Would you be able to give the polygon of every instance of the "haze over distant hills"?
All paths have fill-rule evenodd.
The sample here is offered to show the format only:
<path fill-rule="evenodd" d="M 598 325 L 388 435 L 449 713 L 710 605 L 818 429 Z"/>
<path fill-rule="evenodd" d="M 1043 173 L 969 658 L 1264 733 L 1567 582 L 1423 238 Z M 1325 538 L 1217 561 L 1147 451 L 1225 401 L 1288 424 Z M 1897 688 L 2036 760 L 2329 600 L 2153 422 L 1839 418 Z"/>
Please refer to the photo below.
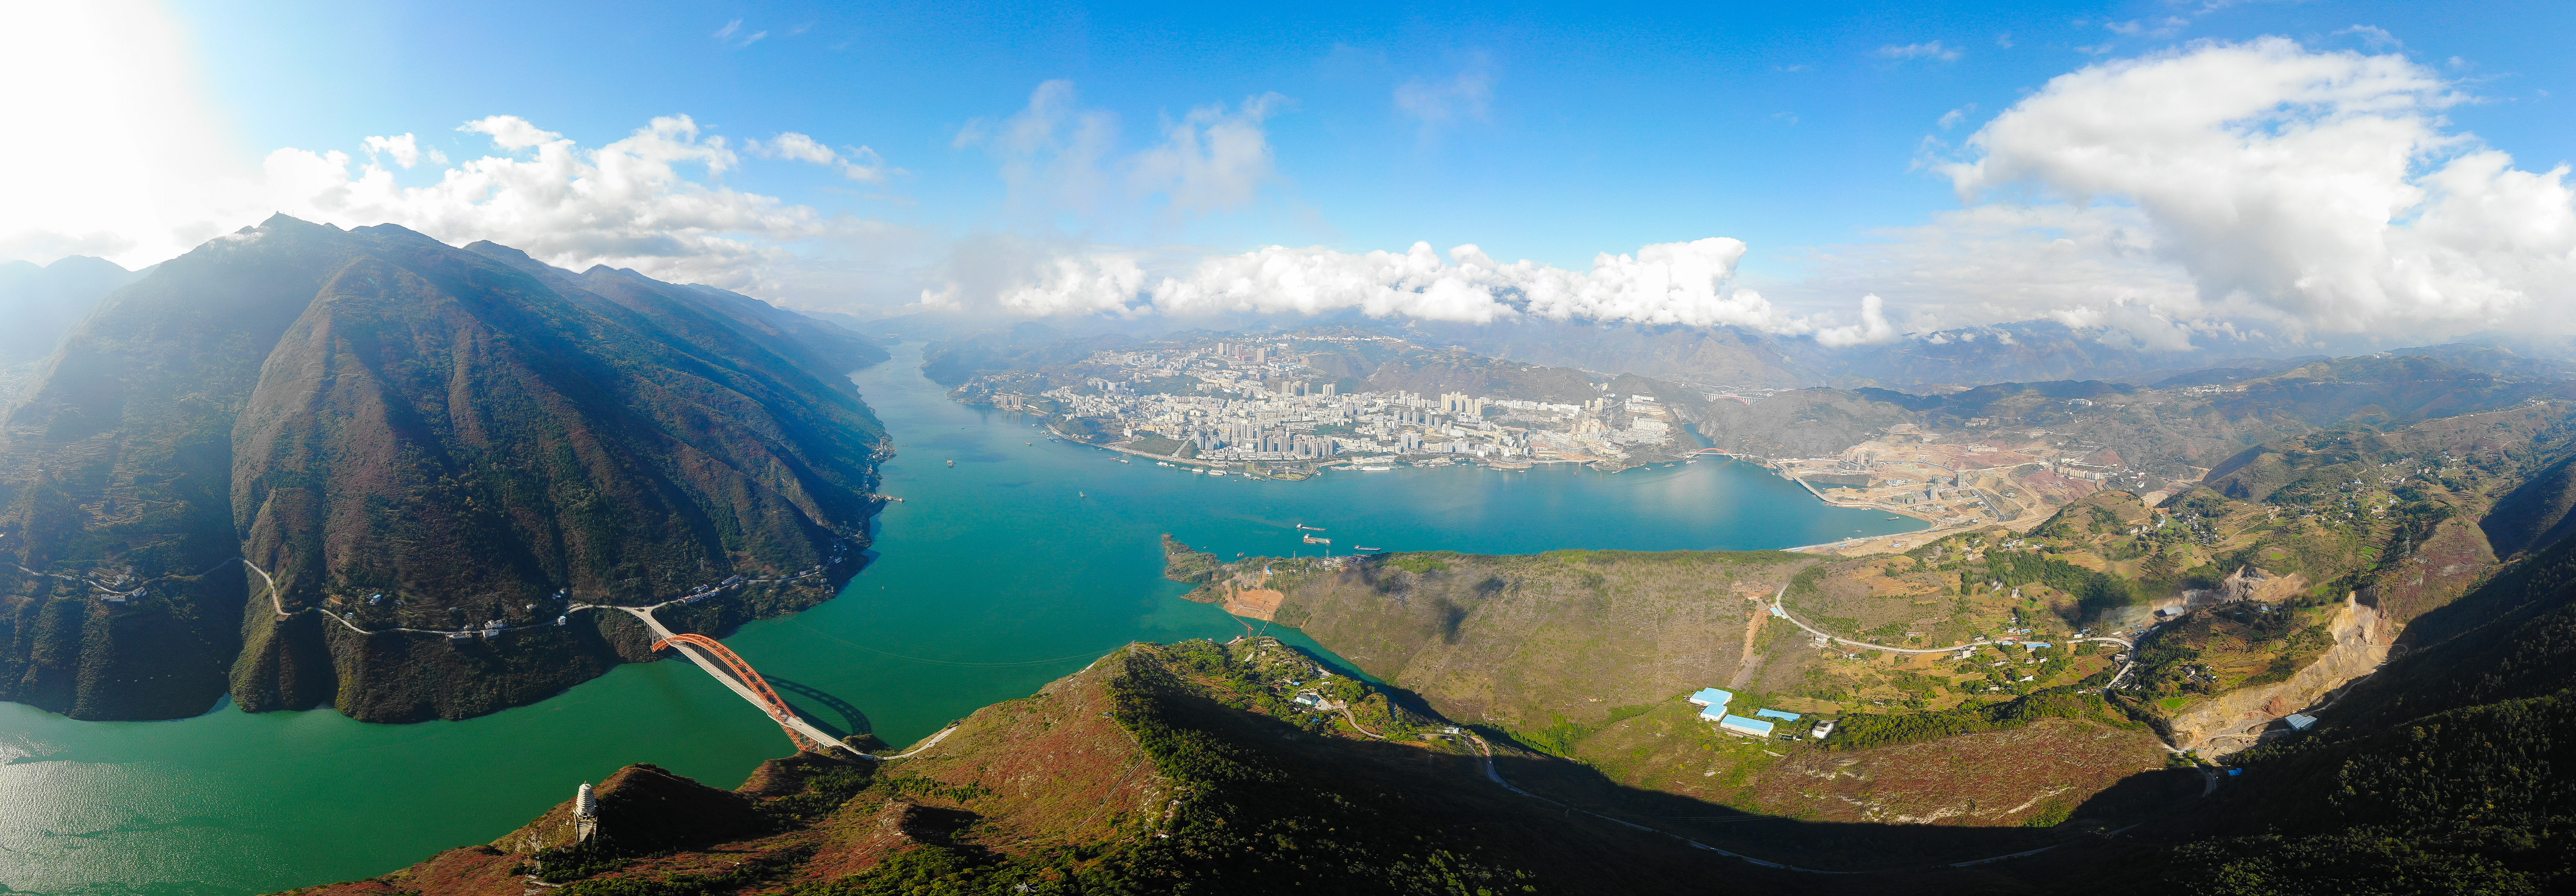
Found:
<path fill-rule="evenodd" d="M 1526 363 L 1651 377 L 1709 385 L 1759 388 L 1866 387 L 1912 389 L 2063 380 L 2108 380 L 2146 386 L 2189 374 L 2207 385 L 2271 374 L 2334 355 L 2369 354 L 2380 349 L 2333 344 L 2327 348 L 2255 342 L 2176 350 L 2120 345 L 2098 333 L 2043 320 L 1906 335 L 1883 343 L 1830 347 L 1806 337 L 1769 335 L 1735 327 L 1657 326 L 1527 317 L 1484 324 L 1461 324 L 1399 317 L 1373 318 L 1354 312 L 1313 315 L 1216 315 L 1193 318 L 1084 316 L 1027 318 L 927 311 L 869 320 L 842 313 L 808 312 L 812 316 L 878 338 L 1034 346 L 1076 337 L 1095 338 L 1106 348 L 1120 339 L 1147 340 L 1187 331 L 1292 332 L 1312 327 L 1349 327 Z M 2455 342 L 2384 349 L 2389 354 L 2429 356 L 2460 368 L 2501 375 L 2550 378 L 2576 376 L 2576 337 L 2490 333 Z"/>
<path fill-rule="evenodd" d="M 474 715 L 533 701 L 647 652 L 633 620 L 575 604 L 653 604 L 737 576 L 759 579 L 728 612 L 762 614 L 827 599 L 870 515 L 882 430 L 841 373 L 885 357 L 872 342 L 724 290 L 661 283 L 624 270 L 563 271 L 491 242 L 455 248 L 394 225 L 346 231 L 281 216 L 203 245 L 111 295 L 65 340 L 0 429 L 0 696 L 83 718 L 163 718 L 201 713 L 227 690 L 243 710 L 327 706 L 379 722 Z M 510 628 L 508 651 L 440 633 Z M 741 618 L 710 616 L 695 623 L 720 628 Z"/>

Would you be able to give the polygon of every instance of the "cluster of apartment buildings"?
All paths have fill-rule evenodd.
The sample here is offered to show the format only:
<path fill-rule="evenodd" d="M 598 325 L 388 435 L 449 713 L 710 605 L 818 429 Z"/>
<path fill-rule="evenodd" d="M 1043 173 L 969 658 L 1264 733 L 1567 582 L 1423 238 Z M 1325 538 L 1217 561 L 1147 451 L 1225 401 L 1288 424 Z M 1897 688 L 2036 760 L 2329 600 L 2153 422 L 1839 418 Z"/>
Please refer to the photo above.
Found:
<path fill-rule="evenodd" d="M 1211 347 L 1148 352 L 1099 352 L 1080 365 L 1090 373 L 1077 385 L 1055 385 L 1030 395 L 1031 376 L 991 376 L 969 386 L 1000 408 L 1026 408 L 1044 398 L 1069 418 L 1096 418 L 1104 429 L 1130 441 L 1153 437 L 1189 445 L 1195 458 L 1210 461 L 1315 461 L 1355 455 L 1442 455 L 1501 461 L 1624 459 L 1634 447 L 1670 445 L 1678 434 L 1678 419 L 1651 396 L 1602 396 L 1576 405 L 1453 392 L 1432 396 L 1406 391 L 1342 393 L 1337 383 L 1306 366 L 1300 358 L 1258 343 L 1216 342 Z"/>

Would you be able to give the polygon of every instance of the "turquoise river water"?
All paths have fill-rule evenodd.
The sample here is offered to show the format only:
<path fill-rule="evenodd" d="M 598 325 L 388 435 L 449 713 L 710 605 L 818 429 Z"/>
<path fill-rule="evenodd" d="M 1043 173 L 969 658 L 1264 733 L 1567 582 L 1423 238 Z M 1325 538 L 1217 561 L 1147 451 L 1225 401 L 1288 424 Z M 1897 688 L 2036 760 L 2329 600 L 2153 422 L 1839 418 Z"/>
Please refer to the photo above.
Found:
<path fill-rule="evenodd" d="M 1213 607 L 1178 600 L 1187 588 L 1160 578 L 1159 533 L 1223 555 L 1304 553 L 1295 524 L 1326 527 L 1338 547 L 1518 553 L 1564 548 L 1748 549 L 1781 547 L 1920 528 L 1882 513 L 1831 508 L 1761 468 L 1719 460 L 1612 475 L 1561 468 L 1509 473 L 1462 467 L 1328 473 L 1303 483 L 1205 477 L 1047 438 L 1023 416 L 956 405 L 918 371 L 918 345 L 855 378 L 900 448 L 883 470 L 885 493 L 906 498 L 880 515 L 873 559 L 837 599 L 798 615 L 752 623 L 726 640 L 821 726 L 907 744 L 988 703 L 1023 696 L 1128 641 L 1235 636 L 1245 626 Z M 791 749 L 776 725 L 691 664 L 632 664 L 539 704 L 465 721 L 396 725 L 360 724 L 329 710 L 244 714 L 225 704 L 190 720 L 85 723 L 0 702 L 0 891 L 81 894 L 243 894 L 383 874 L 450 847 L 492 840 L 626 763 L 649 762 L 718 786 L 735 786 L 761 761 Z M 1293 629 L 1270 632 L 1320 651 Z"/>

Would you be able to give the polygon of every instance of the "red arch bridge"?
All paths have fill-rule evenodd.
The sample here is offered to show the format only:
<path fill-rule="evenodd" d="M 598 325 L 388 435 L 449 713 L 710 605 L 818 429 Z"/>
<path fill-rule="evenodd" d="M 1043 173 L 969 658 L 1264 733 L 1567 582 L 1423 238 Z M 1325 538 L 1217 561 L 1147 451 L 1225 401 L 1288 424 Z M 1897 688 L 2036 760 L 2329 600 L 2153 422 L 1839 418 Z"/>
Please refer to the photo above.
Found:
<path fill-rule="evenodd" d="M 644 622 L 658 638 L 651 646 L 652 650 L 674 649 L 742 697 L 760 708 L 781 726 L 800 751 L 829 753 L 836 750 L 859 758 L 873 760 L 878 758 L 849 747 L 804 719 L 785 701 L 749 663 L 717 641 L 704 635 L 675 633 L 667 629 L 646 609 L 620 607 Z"/>

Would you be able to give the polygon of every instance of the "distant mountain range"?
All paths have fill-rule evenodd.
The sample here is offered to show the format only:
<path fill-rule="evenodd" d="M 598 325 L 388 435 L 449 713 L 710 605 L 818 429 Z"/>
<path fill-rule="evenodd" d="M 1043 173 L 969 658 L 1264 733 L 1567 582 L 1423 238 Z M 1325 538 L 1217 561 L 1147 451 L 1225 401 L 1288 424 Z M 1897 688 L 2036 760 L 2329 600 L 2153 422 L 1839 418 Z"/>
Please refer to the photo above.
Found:
<path fill-rule="evenodd" d="M 1280 335 L 1324 327 L 1351 328 L 1406 338 L 1420 344 L 1531 364 L 1652 377 L 1703 385 L 1753 388 L 1876 387 L 1911 390 L 1970 387 L 2003 382 L 2102 380 L 2136 385 L 2221 383 L 2267 375 L 2330 356 L 2317 350 L 2256 344 L 2171 351 L 2116 345 L 2093 333 L 2042 320 L 1914 334 L 1883 344 L 1828 348 L 1809 338 L 1768 335 L 1733 327 L 1658 326 L 1521 318 L 1480 325 L 1399 318 L 1374 319 L 1352 312 L 1313 316 L 1233 316 L 1203 319 L 1075 317 L 1009 321 L 983 315 L 931 311 L 875 320 L 819 311 L 808 314 L 880 339 L 1027 346 L 1076 338 L 1148 341 L 1197 330 Z M 2516 377 L 2576 378 L 2576 337 L 2489 333 L 2442 345 L 2387 349 L 2386 354 L 2430 356 L 2460 368 Z M 2346 348 L 2331 354 L 2370 354 L 2375 350 Z"/>
<path fill-rule="evenodd" d="M 0 328 L 0 368 L 42 359 L 107 293 L 143 277 L 145 272 L 130 271 L 103 259 L 74 255 L 41 267 L 25 261 L 0 262 L 0 320 L 9 324 Z"/>
<path fill-rule="evenodd" d="M 886 357 L 870 340 L 725 290 L 662 283 L 625 270 L 562 271 L 490 242 L 455 248 L 394 225 L 344 230 L 281 217 L 210 242 L 112 293 L 65 338 L 0 424 L 0 697 L 84 718 L 166 718 L 201 713 L 225 692 L 245 711 L 327 705 L 376 722 L 468 716 L 531 702 L 647 653 L 640 626 L 622 613 L 577 606 L 652 604 L 734 579 L 738 597 L 682 610 L 702 630 L 827 599 L 863 540 L 884 434 L 843 373 Z"/>

